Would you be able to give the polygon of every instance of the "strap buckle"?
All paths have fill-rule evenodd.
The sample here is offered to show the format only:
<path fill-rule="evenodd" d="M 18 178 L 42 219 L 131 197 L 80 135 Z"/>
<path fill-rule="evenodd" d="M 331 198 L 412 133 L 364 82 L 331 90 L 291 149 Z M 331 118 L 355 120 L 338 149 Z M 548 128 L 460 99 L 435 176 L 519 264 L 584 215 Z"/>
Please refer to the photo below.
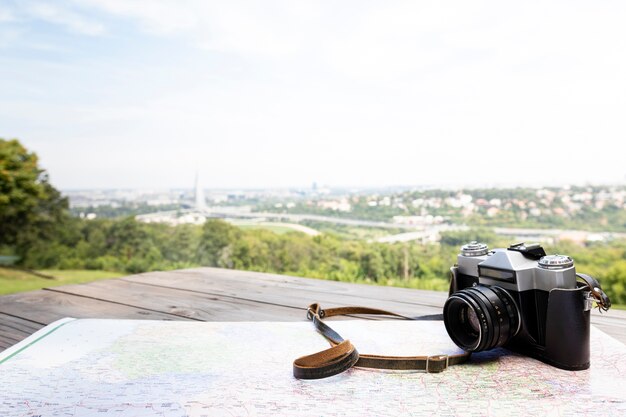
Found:
<path fill-rule="evenodd" d="M 434 355 L 426 357 L 426 365 L 425 369 L 426 373 L 438 373 L 443 371 L 448 368 L 449 364 L 449 355 Z"/>
<path fill-rule="evenodd" d="M 577 273 L 576 276 L 584 281 L 590 292 L 591 296 L 595 302 L 600 312 L 604 311 L 608 311 L 611 306 L 611 302 L 609 298 L 606 294 L 602 289 L 600 283 L 594 278 L 588 275 L 580 273 Z M 587 307 L 589 303 L 586 299 L 585 301 L 585 311 L 588 311 Z"/>
<path fill-rule="evenodd" d="M 316 310 L 308 306 L 306 315 L 307 319 L 312 321 L 314 316 L 316 315 Z M 324 318 L 325 316 L 325 312 L 323 309 L 319 309 L 318 307 L 317 316 L 318 314 L 319 318 Z"/>

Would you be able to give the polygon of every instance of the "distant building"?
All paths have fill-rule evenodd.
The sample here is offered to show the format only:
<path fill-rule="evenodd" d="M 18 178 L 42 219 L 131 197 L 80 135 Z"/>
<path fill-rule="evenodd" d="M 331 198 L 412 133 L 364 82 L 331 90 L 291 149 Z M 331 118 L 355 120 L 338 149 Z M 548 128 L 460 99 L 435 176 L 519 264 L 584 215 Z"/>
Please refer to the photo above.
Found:
<path fill-rule="evenodd" d="M 352 209 L 351 205 L 347 199 L 345 198 L 338 200 L 323 200 L 317 202 L 317 206 L 321 208 L 335 211 L 350 212 Z"/>
<path fill-rule="evenodd" d="M 195 206 L 196 210 L 201 211 L 205 210 L 206 208 L 206 199 L 205 199 L 203 190 L 200 184 L 199 174 L 197 173 L 196 172 L 195 183 Z"/>

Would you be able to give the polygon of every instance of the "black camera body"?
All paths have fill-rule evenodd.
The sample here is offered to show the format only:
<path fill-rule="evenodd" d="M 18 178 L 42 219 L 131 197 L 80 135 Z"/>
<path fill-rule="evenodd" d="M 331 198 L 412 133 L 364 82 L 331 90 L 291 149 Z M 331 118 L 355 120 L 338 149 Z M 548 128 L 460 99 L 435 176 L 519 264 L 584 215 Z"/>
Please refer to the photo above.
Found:
<path fill-rule="evenodd" d="M 520 243 L 505 249 L 488 250 L 486 245 L 474 241 L 463 246 L 457 260 L 457 265 L 451 268 L 452 274 L 449 297 L 444 306 L 444 323 L 451 338 L 460 347 L 469 352 L 477 352 L 502 347 L 533 357 L 559 368 L 569 370 L 582 370 L 590 367 L 590 311 L 592 303 L 588 286 L 578 282 L 573 260 L 565 255 L 547 255 L 539 244 L 527 245 Z"/>

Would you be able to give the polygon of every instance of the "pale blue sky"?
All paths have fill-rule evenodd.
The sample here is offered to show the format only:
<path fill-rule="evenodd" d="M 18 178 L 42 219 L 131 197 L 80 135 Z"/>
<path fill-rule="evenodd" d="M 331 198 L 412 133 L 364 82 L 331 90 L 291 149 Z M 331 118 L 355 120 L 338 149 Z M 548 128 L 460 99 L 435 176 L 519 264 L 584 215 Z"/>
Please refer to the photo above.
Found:
<path fill-rule="evenodd" d="M 0 137 L 16 137 L 39 154 L 55 185 L 62 188 L 190 187 L 197 168 L 206 187 L 254 187 L 305 186 L 313 183 L 365 186 L 442 184 L 501 184 L 625 182 L 626 96 L 626 3 L 621 1 L 506 2 L 376 1 L 172 1 L 152 0 L 0 1 Z"/>

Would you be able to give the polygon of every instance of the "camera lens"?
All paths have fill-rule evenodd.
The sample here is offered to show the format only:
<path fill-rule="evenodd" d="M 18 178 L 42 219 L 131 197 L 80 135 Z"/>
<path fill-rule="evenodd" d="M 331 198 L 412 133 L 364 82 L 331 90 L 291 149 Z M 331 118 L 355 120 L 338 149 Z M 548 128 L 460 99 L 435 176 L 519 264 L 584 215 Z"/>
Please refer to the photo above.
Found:
<path fill-rule="evenodd" d="M 471 327 L 474 332 L 479 332 L 480 326 L 480 324 L 477 316 L 474 310 L 472 309 L 468 309 L 467 312 L 467 318 Z"/>
<path fill-rule="evenodd" d="M 444 323 L 450 337 L 458 346 L 467 351 L 477 352 L 505 345 L 519 331 L 520 323 L 520 318 L 518 310 L 512 297 L 506 290 L 496 286 L 477 285 L 454 293 L 449 297 L 444 306 Z"/>

